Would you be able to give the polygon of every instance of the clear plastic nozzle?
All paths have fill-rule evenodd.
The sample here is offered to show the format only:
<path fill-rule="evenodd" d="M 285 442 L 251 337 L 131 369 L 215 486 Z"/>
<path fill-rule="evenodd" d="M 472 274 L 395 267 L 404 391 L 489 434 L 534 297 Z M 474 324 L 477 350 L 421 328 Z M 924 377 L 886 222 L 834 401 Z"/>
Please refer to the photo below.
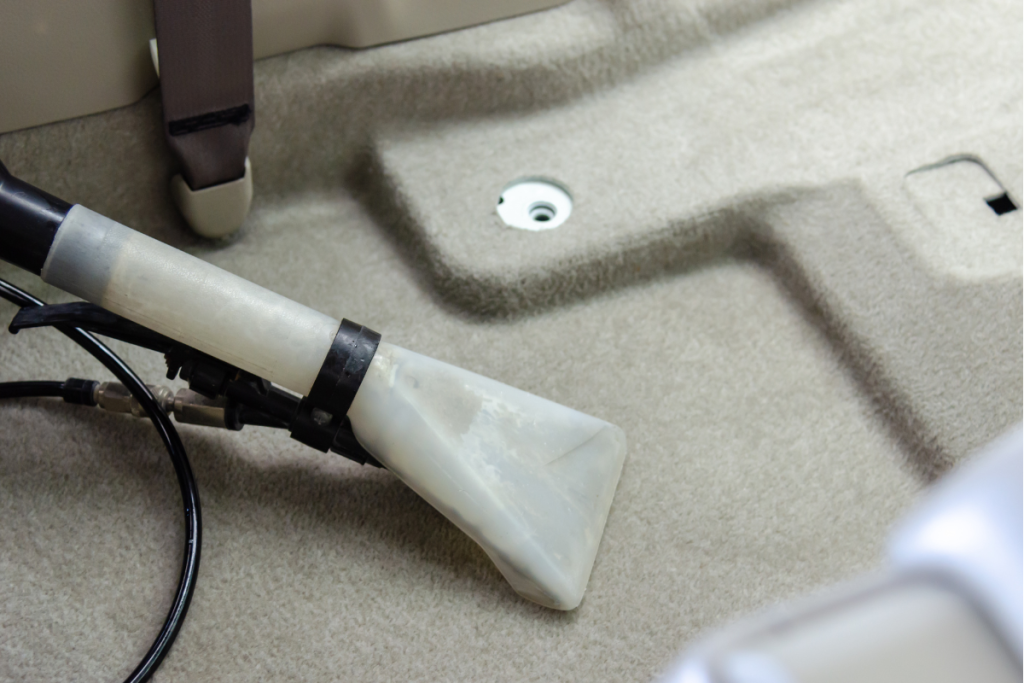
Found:
<path fill-rule="evenodd" d="M 583 598 L 624 460 L 627 445 L 622 430 L 611 424 L 496 381 L 386 343 L 381 343 L 348 414 L 358 441 L 384 465 L 481 545 L 516 591 L 527 598 L 553 609 L 574 609 Z"/>

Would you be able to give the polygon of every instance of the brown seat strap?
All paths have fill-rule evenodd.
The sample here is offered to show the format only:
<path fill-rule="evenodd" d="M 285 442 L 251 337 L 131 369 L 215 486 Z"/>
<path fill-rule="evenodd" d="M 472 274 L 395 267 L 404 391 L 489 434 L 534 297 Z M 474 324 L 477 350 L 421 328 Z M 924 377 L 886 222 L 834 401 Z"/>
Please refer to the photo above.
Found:
<path fill-rule="evenodd" d="M 193 191 L 238 179 L 244 175 L 250 137 L 254 124 L 252 13 L 250 0 L 154 0 L 155 16 L 165 137 L 180 166 L 182 176 Z"/>

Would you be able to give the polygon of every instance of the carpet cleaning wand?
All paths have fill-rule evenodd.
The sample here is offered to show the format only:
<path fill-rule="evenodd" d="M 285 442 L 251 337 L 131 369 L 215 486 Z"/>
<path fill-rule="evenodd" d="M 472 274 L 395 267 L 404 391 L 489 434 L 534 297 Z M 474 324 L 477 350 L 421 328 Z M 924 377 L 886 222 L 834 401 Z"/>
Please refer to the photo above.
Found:
<path fill-rule="evenodd" d="M 548 607 L 569 611 L 581 603 L 626 453 L 625 433 L 614 425 L 484 377 L 381 341 L 380 335 L 363 326 L 324 315 L 133 230 L 80 205 L 71 205 L 13 177 L 0 163 L 0 258 L 41 276 L 44 281 L 94 304 L 64 304 L 20 312 L 11 331 L 60 321 L 166 353 L 171 377 L 179 375 L 210 401 L 231 399 L 264 419 L 251 423 L 288 425 L 294 437 L 323 450 L 365 452 L 360 460 L 381 463 L 481 545 L 518 594 Z M 302 396 L 301 400 L 271 385 L 277 384 Z"/>

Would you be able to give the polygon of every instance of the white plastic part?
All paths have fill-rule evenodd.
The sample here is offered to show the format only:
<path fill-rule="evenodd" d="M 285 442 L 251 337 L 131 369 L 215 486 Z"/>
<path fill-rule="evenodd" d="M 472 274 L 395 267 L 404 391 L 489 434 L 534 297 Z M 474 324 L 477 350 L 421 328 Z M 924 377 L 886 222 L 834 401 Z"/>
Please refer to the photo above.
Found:
<path fill-rule="evenodd" d="M 499 199 L 496 209 L 501 220 L 510 227 L 533 231 L 549 230 L 561 226 L 569 217 L 572 211 L 573 203 L 570 195 L 563 187 L 552 181 L 539 178 L 528 178 L 511 183 L 504 189 Z"/>
<path fill-rule="evenodd" d="M 938 485 L 925 501 L 898 526 L 890 541 L 889 554 L 895 567 L 902 571 L 926 571 L 940 574 L 977 602 L 1003 633 L 1004 638 L 1020 660 L 1023 656 L 1024 624 L 1024 487 L 1024 433 L 1019 425 L 985 448 L 977 457 Z"/>
<path fill-rule="evenodd" d="M 68 213 L 57 232 L 41 274 L 44 281 L 156 331 L 301 394 L 308 394 L 337 332 L 340 322 L 122 225 L 77 204 Z"/>
<path fill-rule="evenodd" d="M 926 581 L 915 581 L 864 592 L 852 600 L 791 621 L 779 623 L 742 642 L 715 662 L 723 683 L 905 683 L 912 680 L 933 683 L 962 683 L 969 680 L 990 683 L 1020 683 L 1020 669 L 976 609 L 962 595 Z"/>
<path fill-rule="evenodd" d="M 159 55 L 157 39 L 152 37 L 149 41 L 149 51 L 155 74 L 159 79 Z"/>
<path fill-rule="evenodd" d="M 591 572 L 625 456 L 626 442 L 621 428 L 493 380 L 386 343 L 381 343 L 348 414 L 357 439 L 371 454 L 479 544 L 518 593 L 547 607 L 569 611 L 579 605 Z"/>
<path fill-rule="evenodd" d="M 170 183 L 170 191 L 177 207 L 194 231 L 201 236 L 215 239 L 225 237 L 238 230 L 248 214 L 253 196 L 253 186 L 250 160 L 246 157 L 244 174 L 242 178 L 195 191 L 191 189 L 181 175 L 173 176 Z"/>

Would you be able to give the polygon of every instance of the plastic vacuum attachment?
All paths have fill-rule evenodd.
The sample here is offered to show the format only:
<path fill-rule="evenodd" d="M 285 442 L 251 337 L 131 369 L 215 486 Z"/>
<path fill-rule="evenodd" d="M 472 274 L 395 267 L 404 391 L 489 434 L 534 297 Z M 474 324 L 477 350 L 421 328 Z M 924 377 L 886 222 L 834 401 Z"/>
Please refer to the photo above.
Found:
<path fill-rule="evenodd" d="M 566 610 L 578 607 L 586 588 L 627 450 L 624 432 L 614 425 L 493 380 L 386 343 L 380 344 L 348 414 L 358 441 L 384 465 L 482 546 L 514 589 L 524 597 L 551 608 Z"/>
<path fill-rule="evenodd" d="M 35 202 L 23 213 L 0 192 L 0 244 L 13 234 L 38 252 L 42 243 L 52 241 L 40 275 L 47 282 L 176 341 L 308 397 L 311 421 L 331 425 L 347 416 L 358 444 L 480 544 L 518 593 L 545 606 L 565 610 L 575 608 L 583 597 L 624 460 L 627 445 L 622 430 L 614 425 L 481 376 L 381 341 L 378 333 L 348 321 L 341 322 L 274 293 L 75 204 L 69 209 L 53 235 L 44 220 L 39 230 L 18 228 L 22 220 L 39 221 Z M 38 259 L 26 259 L 14 248 L 5 248 L 0 256 L 29 270 Z M 20 193 L 37 191 L 21 183 Z"/>

